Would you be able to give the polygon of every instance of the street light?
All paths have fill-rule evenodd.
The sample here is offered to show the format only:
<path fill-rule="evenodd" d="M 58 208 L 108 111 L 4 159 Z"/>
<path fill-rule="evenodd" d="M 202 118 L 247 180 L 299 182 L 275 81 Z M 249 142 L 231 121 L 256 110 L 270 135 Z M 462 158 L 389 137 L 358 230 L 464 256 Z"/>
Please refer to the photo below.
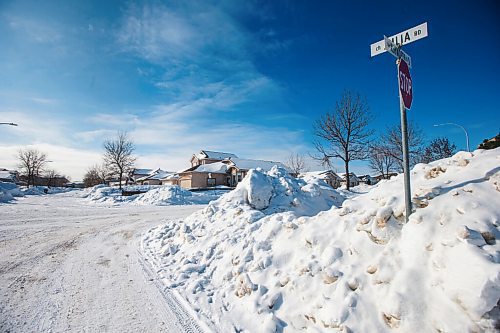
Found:
<path fill-rule="evenodd" d="M 12 123 L 0 122 L 0 125 L 7 125 L 14 126 L 18 126 L 18 124 L 14 123 Z"/>
<path fill-rule="evenodd" d="M 466 137 L 466 139 L 467 151 L 470 152 L 469 145 L 469 141 L 468 134 L 465 128 L 462 126 L 458 124 L 454 123 L 444 123 L 442 124 L 435 124 L 433 125 L 434 127 L 446 125 L 452 125 L 460 127 L 464 132 Z"/>

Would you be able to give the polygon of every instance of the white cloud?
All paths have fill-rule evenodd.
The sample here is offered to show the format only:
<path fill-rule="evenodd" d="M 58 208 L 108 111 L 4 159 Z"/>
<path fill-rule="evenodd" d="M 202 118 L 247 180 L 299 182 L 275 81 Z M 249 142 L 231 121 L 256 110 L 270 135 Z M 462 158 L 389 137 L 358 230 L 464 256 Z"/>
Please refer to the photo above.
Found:
<path fill-rule="evenodd" d="M 67 135 L 67 122 L 60 118 L 49 113 L 38 110 L 14 109 L 0 112 L 0 119 L 8 119 L 5 121 L 17 123 L 19 125 L 9 133 L 9 141 L 11 142 L 15 141 L 19 143 L 28 143 L 47 142 L 63 144 L 68 144 L 70 140 Z M 0 139 L 7 139 L 6 135 L 0 132 Z"/>
<path fill-rule="evenodd" d="M 61 31 L 64 31 L 57 26 L 55 24 L 39 20 L 31 19 L 24 17 L 4 14 L 3 17 L 7 22 L 10 28 L 15 31 L 19 32 L 23 34 L 32 40 L 38 43 L 52 43 L 60 41 L 63 37 Z"/>
<path fill-rule="evenodd" d="M 62 174 L 70 176 L 74 180 L 81 180 L 88 167 L 101 161 L 102 152 L 87 150 L 76 149 L 69 147 L 44 143 L 40 143 L 26 146 L 18 145 L 0 146 L 0 167 L 4 167 L 8 169 L 17 169 L 18 162 L 17 158 L 17 154 L 20 149 L 34 148 L 47 154 L 48 160 L 52 161 L 45 167 L 53 169 Z"/>

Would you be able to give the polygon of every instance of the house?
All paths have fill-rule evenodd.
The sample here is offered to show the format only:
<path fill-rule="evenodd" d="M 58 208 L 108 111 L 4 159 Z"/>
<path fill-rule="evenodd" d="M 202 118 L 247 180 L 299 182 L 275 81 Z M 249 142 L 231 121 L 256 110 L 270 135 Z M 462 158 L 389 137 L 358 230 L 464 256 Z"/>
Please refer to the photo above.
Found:
<path fill-rule="evenodd" d="M 15 183 L 19 183 L 19 174 L 17 171 L 0 168 L 0 181 L 3 182 Z"/>
<path fill-rule="evenodd" d="M 195 188 L 204 188 L 223 185 L 227 186 L 229 185 L 228 178 L 228 165 L 220 161 L 213 163 L 196 165 L 178 173 L 178 183 L 181 187 L 190 189 Z"/>
<path fill-rule="evenodd" d="M 69 181 L 66 177 L 57 175 L 53 177 L 39 176 L 34 176 L 32 185 L 37 186 L 58 187 L 66 187 L 66 184 L 70 183 L 69 182 Z M 28 182 L 28 177 L 24 175 L 20 175 L 20 183 L 24 183 L 27 184 Z"/>
<path fill-rule="evenodd" d="M 136 179 L 134 183 L 141 185 L 163 185 L 163 184 L 162 180 L 166 178 L 175 174 L 174 172 L 165 171 L 160 169 L 155 169 L 157 170 L 153 170 L 150 174 Z"/>
<path fill-rule="evenodd" d="M 65 185 L 65 187 L 70 188 L 77 188 L 81 189 L 85 188 L 85 186 L 84 182 L 80 181 L 76 181 L 74 182 L 70 182 Z"/>
<path fill-rule="evenodd" d="M 246 175 L 250 169 L 259 169 L 262 171 L 267 172 L 271 170 L 275 166 L 277 166 L 289 170 L 286 166 L 280 162 L 248 159 L 232 158 L 232 159 L 221 161 L 228 166 L 227 173 L 227 185 L 231 187 L 235 187 Z"/>
<path fill-rule="evenodd" d="M 191 167 L 178 173 L 177 184 L 184 188 L 192 189 L 207 188 L 217 186 L 224 186 L 235 187 L 246 175 L 250 169 L 260 169 L 264 171 L 269 171 L 275 165 L 287 169 L 282 163 L 278 162 L 260 160 L 244 159 L 240 159 L 234 154 L 202 150 L 200 153 L 193 155 L 190 161 Z"/>
<path fill-rule="evenodd" d="M 397 176 L 398 174 L 399 173 L 392 172 L 387 175 L 381 174 L 374 177 L 377 181 L 377 182 L 384 179 L 389 179 L 394 176 Z"/>
<path fill-rule="evenodd" d="M 494 149 L 498 147 L 500 147 L 500 133 L 494 137 L 490 139 L 485 139 L 478 147 L 478 149 Z"/>
<path fill-rule="evenodd" d="M 161 169 L 142 169 L 134 168 L 133 170 L 129 172 L 128 177 L 131 182 L 134 183 L 140 178 L 146 177 L 150 175 L 154 172 Z"/>
<path fill-rule="evenodd" d="M 338 175 L 332 170 L 321 170 L 323 171 L 318 171 L 306 172 L 299 175 L 299 178 L 302 178 L 307 181 L 310 180 L 314 179 L 318 179 L 322 180 L 332 187 L 337 188 L 341 186 L 341 184 L 342 178 Z"/>
<path fill-rule="evenodd" d="M 351 187 L 358 186 L 360 183 L 360 181 L 358 177 L 353 173 L 349 173 L 349 186 Z M 346 180 L 347 178 L 345 173 L 341 173 L 338 175 L 342 178 L 341 183 L 341 184 L 345 186 L 346 184 Z"/>
<path fill-rule="evenodd" d="M 161 181 L 161 185 L 171 185 L 171 186 L 175 185 L 179 185 L 179 181 L 180 177 L 178 173 L 171 173 L 160 179 Z"/>
<path fill-rule="evenodd" d="M 191 165 L 191 167 L 194 167 L 200 165 L 209 164 L 222 161 L 223 160 L 228 159 L 239 158 L 235 154 L 229 153 L 210 151 L 206 150 L 202 150 L 197 154 L 193 154 L 190 161 Z"/>
<path fill-rule="evenodd" d="M 369 175 L 363 175 L 359 177 L 360 183 L 368 185 L 374 185 L 379 181 L 376 178 Z"/>

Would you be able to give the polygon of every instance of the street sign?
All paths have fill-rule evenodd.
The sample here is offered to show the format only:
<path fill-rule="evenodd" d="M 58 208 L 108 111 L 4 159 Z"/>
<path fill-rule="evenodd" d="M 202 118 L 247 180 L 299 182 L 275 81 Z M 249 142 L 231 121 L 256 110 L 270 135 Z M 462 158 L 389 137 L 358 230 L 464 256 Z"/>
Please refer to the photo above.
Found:
<path fill-rule="evenodd" d="M 402 58 L 400 60 L 398 67 L 398 74 L 399 88 L 402 100 L 406 109 L 410 109 L 412 102 L 412 91 L 413 93 L 412 85 L 412 81 L 408 65 Z"/>
<path fill-rule="evenodd" d="M 412 81 L 409 69 L 411 66 L 411 57 L 401 50 L 402 45 L 408 44 L 415 41 L 428 36 L 427 22 L 388 38 L 385 35 L 383 40 L 371 45 L 371 57 L 378 55 L 387 51 L 399 59 L 396 63 L 398 67 L 398 80 L 400 95 L 401 130 L 402 138 L 403 168 L 404 175 L 405 209 L 406 212 L 405 219 L 408 223 L 412 210 L 410 175 L 409 150 L 408 143 L 408 130 L 406 110 L 411 108 L 413 94 Z"/>
<path fill-rule="evenodd" d="M 424 23 L 412 28 L 397 34 L 390 37 L 389 38 L 392 42 L 400 46 L 408 44 L 428 36 L 427 22 Z M 385 48 L 385 40 L 382 40 L 375 43 L 371 44 L 371 57 L 378 55 L 387 51 Z"/>
<path fill-rule="evenodd" d="M 385 45 L 385 49 L 390 53 L 396 57 L 396 58 L 405 60 L 405 61 L 411 69 L 411 57 L 400 48 L 402 47 L 398 45 L 391 41 L 391 39 L 390 39 L 385 36 L 384 35 Z"/>

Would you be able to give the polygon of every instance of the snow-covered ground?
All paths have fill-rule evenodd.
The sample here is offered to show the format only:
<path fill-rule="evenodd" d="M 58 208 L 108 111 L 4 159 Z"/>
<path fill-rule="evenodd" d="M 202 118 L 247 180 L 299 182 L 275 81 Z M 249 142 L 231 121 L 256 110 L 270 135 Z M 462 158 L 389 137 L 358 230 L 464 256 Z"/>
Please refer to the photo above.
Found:
<path fill-rule="evenodd" d="M 81 191 L 72 191 L 67 193 L 18 197 L 6 204 L 0 204 L 0 332 L 202 332 L 204 327 L 172 292 L 163 288 L 149 269 L 150 265 L 145 261 L 137 250 L 141 234 L 152 227 L 168 220 L 185 217 L 204 206 L 133 206 L 105 207 L 92 204 L 81 198 Z"/>
<path fill-rule="evenodd" d="M 412 194 L 415 212 L 411 215 L 408 223 L 404 223 L 403 177 L 399 176 L 380 183 L 367 192 L 363 190 L 344 201 L 340 191 L 328 190 L 318 184 L 305 184 L 292 179 L 275 169 L 269 173 L 251 172 L 235 190 L 183 220 L 171 221 L 148 232 L 143 239 L 143 249 L 154 264 L 162 281 L 170 288 L 179 292 L 206 321 L 223 332 L 303 332 L 495 332 L 500 326 L 500 243 L 500 149 L 488 151 L 461 152 L 450 158 L 429 164 L 419 164 L 412 170 Z M 329 211 L 320 211 L 333 205 Z"/>
<path fill-rule="evenodd" d="M 222 195 L 228 191 L 226 190 L 217 189 L 195 192 L 191 192 L 178 186 L 129 186 L 125 189 L 129 191 L 143 191 L 144 193 L 128 196 L 122 196 L 119 188 L 102 185 L 98 185 L 92 188 L 84 190 L 83 195 L 87 200 L 94 203 L 110 205 L 155 205 L 159 206 L 168 205 L 196 205 L 207 204 L 211 201 L 217 199 Z"/>
<path fill-rule="evenodd" d="M 500 326 L 500 244 L 500 149 L 489 151 L 461 152 L 451 158 L 415 167 L 412 172 L 412 186 L 415 211 L 404 224 L 403 179 L 399 176 L 371 187 L 359 187 L 350 192 L 334 190 L 318 180 L 307 183 L 289 177 L 284 170 L 275 168 L 269 172 L 252 171 L 236 189 L 220 197 L 221 193 L 190 193 L 176 187 L 159 187 L 133 197 L 123 197 L 114 189 L 99 187 L 86 191 L 46 194 L 35 189 L 24 193 L 11 185 L 0 184 L 3 201 L 0 208 L 0 332 L 79 331 L 92 332 L 200 332 L 204 331 L 287 332 L 495 332 Z M 219 198 L 207 205 L 195 204 Z"/>

